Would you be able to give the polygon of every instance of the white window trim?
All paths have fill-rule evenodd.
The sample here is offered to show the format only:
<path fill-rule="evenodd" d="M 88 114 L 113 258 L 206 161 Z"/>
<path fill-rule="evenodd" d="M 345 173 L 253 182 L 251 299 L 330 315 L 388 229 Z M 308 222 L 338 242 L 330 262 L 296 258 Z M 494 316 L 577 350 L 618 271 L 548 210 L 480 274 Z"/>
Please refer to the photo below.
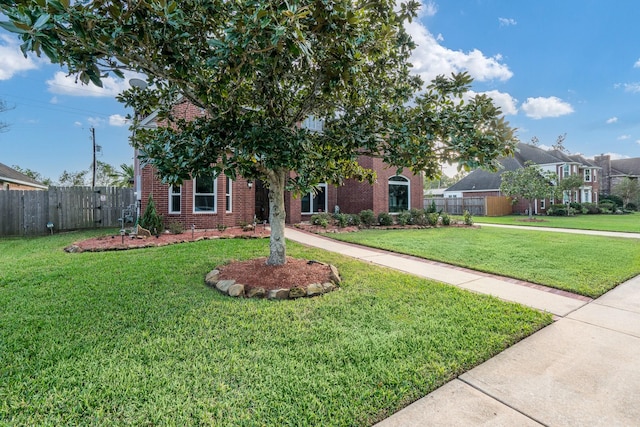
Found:
<path fill-rule="evenodd" d="M 592 173 L 591 169 L 585 169 L 584 171 L 584 175 L 583 175 L 585 183 L 586 182 L 591 182 L 592 180 Z"/>
<path fill-rule="evenodd" d="M 192 210 L 193 214 L 198 215 L 217 214 L 218 197 L 217 196 L 217 186 L 218 180 L 216 176 L 214 179 L 214 184 L 213 193 L 196 193 L 196 187 L 197 189 L 196 181 L 198 178 L 193 178 L 193 189 Z M 195 200 L 197 195 L 213 195 L 214 199 L 214 207 L 212 211 L 196 211 Z"/>
<path fill-rule="evenodd" d="M 174 215 L 181 214 L 182 194 L 182 186 L 180 185 L 176 187 L 180 190 L 176 193 L 173 193 L 174 186 L 170 184 L 169 189 L 169 214 Z M 178 197 L 179 195 L 179 201 L 180 199 L 179 205 L 177 210 L 173 209 L 176 206 L 173 206 L 173 197 L 177 195 Z"/>
<path fill-rule="evenodd" d="M 306 193 L 309 195 L 310 199 L 309 207 L 310 211 L 302 211 L 302 200 L 300 200 L 301 206 L 301 214 L 306 215 L 311 215 L 316 213 L 318 213 L 313 211 L 314 199 L 317 197 L 312 193 L 314 192 L 308 192 L 310 193 Z M 317 187 L 322 187 L 324 190 L 325 204 L 325 209 L 324 213 L 328 211 L 328 196 L 327 185 L 326 183 L 322 183 L 317 185 Z"/>
<path fill-rule="evenodd" d="M 230 177 L 226 177 L 225 201 L 225 205 L 226 213 L 232 213 L 233 204 L 232 191 L 233 181 Z"/>
<path fill-rule="evenodd" d="M 408 206 L 407 210 L 410 210 L 412 206 L 411 199 L 411 180 L 408 178 L 402 175 L 394 175 L 387 180 L 387 194 L 389 191 L 389 184 L 392 182 L 396 185 L 406 185 L 407 187 L 407 202 Z M 406 182 L 399 181 L 391 181 L 389 180 L 394 177 L 400 177 L 406 180 Z M 396 215 L 400 213 L 399 212 L 388 212 L 392 215 Z M 387 202 L 387 210 L 389 210 L 389 205 Z M 388 193 L 387 196 L 389 196 Z"/>

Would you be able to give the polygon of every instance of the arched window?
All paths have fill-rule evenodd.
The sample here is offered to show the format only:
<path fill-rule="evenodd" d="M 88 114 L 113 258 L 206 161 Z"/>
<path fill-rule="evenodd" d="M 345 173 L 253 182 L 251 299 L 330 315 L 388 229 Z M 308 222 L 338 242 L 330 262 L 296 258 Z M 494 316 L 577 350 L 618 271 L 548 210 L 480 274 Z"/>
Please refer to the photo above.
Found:
<path fill-rule="evenodd" d="M 394 176 L 389 179 L 388 183 L 389 193 L 389 213 L 395 213 L 411 209 L 410 208 L 410 183 L 408 179 L 402 176 Z"/>

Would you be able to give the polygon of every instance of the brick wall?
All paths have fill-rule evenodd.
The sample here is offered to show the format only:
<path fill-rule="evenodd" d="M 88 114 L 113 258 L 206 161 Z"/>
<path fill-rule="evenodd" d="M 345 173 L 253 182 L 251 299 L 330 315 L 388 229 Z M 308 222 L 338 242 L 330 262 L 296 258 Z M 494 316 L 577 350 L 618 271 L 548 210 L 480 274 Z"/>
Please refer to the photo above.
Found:
<path fill-rule="evenodd" d="M 255 207 L 254 189 L 249 187 L 245 179 L 239 178 L 232 182 L 231 193 L 232 199 L 231 212 L 226 212 L 226 176 L 220 175 L 217 179 L 216 213 L 194 213 L 193 208 L 194 180 L 185 180 L 182 185 L 180 213 L 169 213 L 169 186 L 161 183 L 155 176 L 155 169 L 147 164 L 142 170 L 142 186 L 141 215 L 145 212 L 150 192 L 152 195 L 158 214 L 163 216 L 163 220 L 165 227 L 174 222 L 181 223 L 186 230 L 195 224 L 196 229 L 208 229 L 215 228 L 219 225 L 232 226 L 253 222 Z"/>

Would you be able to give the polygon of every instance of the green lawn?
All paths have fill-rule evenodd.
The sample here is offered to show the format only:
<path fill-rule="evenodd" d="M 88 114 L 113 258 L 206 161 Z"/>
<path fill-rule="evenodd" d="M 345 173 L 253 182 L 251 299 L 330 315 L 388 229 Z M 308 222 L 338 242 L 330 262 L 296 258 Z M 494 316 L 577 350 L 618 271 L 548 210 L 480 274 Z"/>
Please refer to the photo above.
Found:
<path fill-rule="evenodd" d="M 524 226 L 563 228 L 593 230 L 627 232 L 633 232 L 640 233 L 640 213 L 616 215 L 580 215 L 568 217 L 546 216 L 539 216 L 533 217 L 539 221 L 531 222 L 527 221 L 528 216 L 518 215 L 514 215 L 499 217 L 474 217 L 475 223 L 487 223 Z"/>
<path fill-rule="evenodd" d="M 224 297 L 203 284 L 206 272 L 225 261 L 267 255 L 267 240 L 217 240 L 120 252 L 66 254 L 61 248 L 91 233 L 73 233 L 33 239 L 0 239 L 0 421 L 8 425 L 293 425 L 297 426 L 368 425 L 387 416 L 552 321 L 549 316 L 521 306 L 384 269 L 290 243 L 289 255 L 326 261 L 338 265 L 344 280 L 342 289 L 318 298 L 278 302 Z"/>
<path fill-rule="evenodd" d="M 481 228 L 443 228 L 412 230 L 365 230 L 355 233 L 331 234 L 336 239 L 394 251 L 501 275 L 520 279 L 596 298 L 626 280 L 640 274 L 640 242 L 633 239 L 599 237 L 528 230 L 505 229 L 489 227 Z"/>

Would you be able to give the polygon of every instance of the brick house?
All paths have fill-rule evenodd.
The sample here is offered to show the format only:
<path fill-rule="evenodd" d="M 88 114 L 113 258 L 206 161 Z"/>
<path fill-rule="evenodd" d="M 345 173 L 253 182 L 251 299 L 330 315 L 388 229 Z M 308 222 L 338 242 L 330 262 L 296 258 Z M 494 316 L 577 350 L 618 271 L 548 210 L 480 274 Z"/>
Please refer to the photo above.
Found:
<path fill-rule="evenodd" d="M 14 169 L 0 163 L 0 191 L 5 190 L 45 190 L 49 187 Z"/>
<path fill-rule="evenodd" d="M 193 226 L 198 229 L 214 228 L 219 225 L 234 226 L 253 222 L 254 218 L 260 222 L 269 218 L 268 190 L 261 181 L 253 181 L 240 177 L 233 180 L 223 174 L 184 181 L 181 186 L 170 186 L 162 183 L 153 167 L 149 165 L 142 167 L 136 152 L 134 164 L 134 186 L 141 213 L 145 210 L 149 195 L 152 193 L 157 212 L 163 216 L 165 226 L 173 222 L 179 222 L 186 228 Z M 310 193 L 297 198 L 288 192 L 285 196 L 285 207 L 287 214 L 287 223 L 297 223 L 309 220 L 312 214 L 319 212 L 329 212 L 358 213 L 365 209 L 371 209 L 377 214 L 381 212 L 397 212 L 414 208 L 422 208 L 423 179 L 421 174 L 414 174 L 406 168 L 396 176 L 396 168 L 390 168 L 379 159 L 361 156 L 358 161 L 362 166 L 376 170 L 377 182 L 372 185 L 347 179 L 341 187 L 320 183 L 316 193 Z M 184 101 L 176 105 L 174 113 L 188 119 L 204 114 L 202 110 Z M 152 114 L 141 121 L 141 126 L 152 128 L 158 126 L 156 115 Z M 315 129 L 318 125 L 317 121 L 307 120 L 301 125 Z"/>
<path fill-rule="evenodd" d="M 536 200 L 534 204 L 534 214 L 544 214 L 548 205 L 554 203 L 566 203 L 570 201 L 576 201 L 582 203 L 597 203 L 600 189 L 600 174 L 601 168 L 593 160 L 589 160 L 580 155 L 569 155 L 557 150 L 545 150 L 533 145 L 522 143 L 518 143 L 516 152 L 513 157 L 500 159 L 501 169 L 494 173 L 481 169 L 475 170 L 444 192 L 444 197 L 468 197 L 491 196 L 502 196 L 500 189 L 502 173 L 525 167 L 526 162 L 530 161 L 539 166 L 542 170 L 555 173 L 559 181 L 569 176 L 577 174 L 583 178 L 583 182 L 580 188 L 572 194 L 564 192 L 562 200 L 552 200 L 548 198 Z M 513 207 L 513 213 L 524 213 L 528 208 L 528 201 L 520 200 Z"/>
<path fill-rule="evenodd" d="M 640 179 L 640 158 L 611 159 L 610 155 L 601 154 L 603 155 L 594 157 L 594 162 L 602 169 L 601 174 L 601 185 L 600 183 L 601 192 L 606 195 L 610 195 L 617 184 L 621 182 L 625 178 L 636 180 Z"/>

